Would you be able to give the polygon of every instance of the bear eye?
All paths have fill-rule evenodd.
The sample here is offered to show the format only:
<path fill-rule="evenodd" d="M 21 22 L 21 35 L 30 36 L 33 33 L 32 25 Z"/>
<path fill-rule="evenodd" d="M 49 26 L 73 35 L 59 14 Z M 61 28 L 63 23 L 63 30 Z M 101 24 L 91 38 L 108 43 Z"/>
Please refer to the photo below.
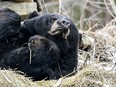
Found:
<path fill-rule="evenodd" d="M 52 17 L 50 21 L 52 23 L 59 18 L 55 16 L 56 17 Z"/>
<path fill-rule="evenodd" d="M 41 38 L 40 41 L 43 42 L 47 40 L 45 38 Z"/>

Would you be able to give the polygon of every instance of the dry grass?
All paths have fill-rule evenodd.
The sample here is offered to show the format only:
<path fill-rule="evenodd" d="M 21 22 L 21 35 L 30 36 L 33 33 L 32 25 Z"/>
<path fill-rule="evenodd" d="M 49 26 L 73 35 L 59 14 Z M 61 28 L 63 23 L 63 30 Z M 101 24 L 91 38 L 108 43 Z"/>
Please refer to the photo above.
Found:
<path fill-rule="evenodd" d="M 37 85 L 27 78 L 26 78 L 23 76 L 18 74 L 14 71 L 8 70 L 0 70 L 0 87 L 39 87 Z"/>
<path fill-rule="evenodd" d="M 105 87 L 106 84 L 108 87 L 115 87 L 116 83 L 116 79 L 113 78 L 115 78 L 115 74 L 109 72 L 109 74 L 107 71 L 103 70 L 101 70 L 97 67 L 87 66 L 89 67 L 86 67 L 81 70 L 76 74 L 73 76 L 60 79 L 62 81 L 57 81 L 59 82 L 55 81 L 51 80 L 52 81 L 39 81 L 37 82 L 39 86 L 40 87 L 40 86 L 49 87 Z M 58 84 L 57 86 L 55 85 Z"/>

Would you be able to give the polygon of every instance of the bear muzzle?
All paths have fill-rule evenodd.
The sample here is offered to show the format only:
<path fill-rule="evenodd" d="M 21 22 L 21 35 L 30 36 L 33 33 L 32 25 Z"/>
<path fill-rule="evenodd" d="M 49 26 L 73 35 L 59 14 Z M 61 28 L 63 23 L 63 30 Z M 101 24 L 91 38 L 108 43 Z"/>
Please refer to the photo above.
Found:
<path fill-rule="evenodd" d="M 63 37 L 67 39 L 68 36 L 70 32 L 70 22 L 67 20 L 63 18 L 64 19 L 59 19 L 55 21 L 54 22 L 51 27 L 51 29 L 47 32 L 52 35 L 62 34 Z"/>

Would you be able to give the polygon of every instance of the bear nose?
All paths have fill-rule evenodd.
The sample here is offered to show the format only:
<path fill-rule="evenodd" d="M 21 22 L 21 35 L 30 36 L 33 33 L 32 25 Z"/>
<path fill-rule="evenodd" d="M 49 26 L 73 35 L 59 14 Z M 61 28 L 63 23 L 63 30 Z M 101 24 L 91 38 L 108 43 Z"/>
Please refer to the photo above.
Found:
<path fill-rule="evenodd" d="M 70 22 L 68 20 L 64 19 L 60 19 L 58 22 L 58 24 L 59 24 L 65 27 L 69 27 L 70 26 Z"/>

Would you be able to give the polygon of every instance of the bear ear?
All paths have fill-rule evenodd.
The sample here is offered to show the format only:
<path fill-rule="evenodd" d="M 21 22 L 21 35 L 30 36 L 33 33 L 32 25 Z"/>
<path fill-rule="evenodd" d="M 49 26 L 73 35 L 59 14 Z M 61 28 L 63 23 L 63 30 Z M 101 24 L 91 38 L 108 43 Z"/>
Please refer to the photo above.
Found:
<path fill-rule="evenodd" d="M 35 18 L 33 17 L 39 16 L 38 12 L 36 11 L 34 11 L 28 15 L 27 18 L 28 19 Z"/>

